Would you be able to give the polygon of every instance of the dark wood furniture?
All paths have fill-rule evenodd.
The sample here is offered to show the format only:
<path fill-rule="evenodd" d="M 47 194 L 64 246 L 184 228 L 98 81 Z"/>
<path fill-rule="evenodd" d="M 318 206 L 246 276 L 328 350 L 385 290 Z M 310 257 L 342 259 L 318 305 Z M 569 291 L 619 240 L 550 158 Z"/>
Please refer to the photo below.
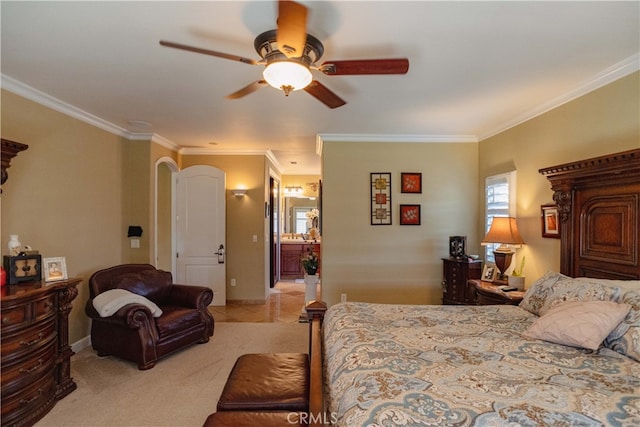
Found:
<path fill-rule="evenodd" d="M 636 149 L 614 154 L 546 168 L 538 170 L 550 181 L 554 200 L 558 208 L 561 221 L 561 249 L 560 272 L 573 277 L 584 276 L 600 278 L 633 279 L 640 279 L 640 243 L 639 239 L 640 219 L 640 149 Z"/>
<path fill-rule="evenodd" d="M 444 305 L 459 304 L 475 304 L 475 292 L 474 288 L 468 286 L 468 279 L 480 279 L 482 271 L 482 260 L 469 260 L 466 258 L 459 259 L 455 258 L 443 258 L 443 280 L 442 284 L 443 290 L 443 297 L 442 301 Z"/>
<path fill-rule="evenodd" d="M 78 293 L 76 286 L 81 282 L 80 278 L 75 278 L 46 284 L 42 281 L 28 282 L 2 287 L 1 296 L 2 333 L 1 340 L 1 356 L 2 426 L 17 426 L 32 425 L 40 419 L 54 406 L 56 402 L 77 388 L 70 375 L 70 359 L 73 354 L 68 341 L 68 316 L 72 308 L 72 302 Z"/>
<path fill-rule="evenodd" d="M 318 257 L 320 263 L 320 243 L 283 243 L 280 245 L 281 249 L 281 268 L 280 275 L 281 279 L 300 279 L 304 278 L 304 271 L 301 262 L 302 257 L 306 254 L 308 250 L 312 250 Z"/>
<path fill-rule="evenodd" d="M 517 305 L 522 301 L 525 291 L 515 291 L 505 292 L 501 290 L 502 284 L 497 284 L 476 279 L 472 279 L 468 281 L 469 288 L 473 290 L 476 294 L 476 305 Z"/>
<path fill-rule="evenodd" d="M 4 184 L 8 178 L 8 174 L 7 170 L 10 166 L 11 161 L 19 152 L 27 149 L 28 145 L 9 140 L 2 138 L 1 141 L 1 151 L 0 162 L 1 166 L 0 185 Z"/>

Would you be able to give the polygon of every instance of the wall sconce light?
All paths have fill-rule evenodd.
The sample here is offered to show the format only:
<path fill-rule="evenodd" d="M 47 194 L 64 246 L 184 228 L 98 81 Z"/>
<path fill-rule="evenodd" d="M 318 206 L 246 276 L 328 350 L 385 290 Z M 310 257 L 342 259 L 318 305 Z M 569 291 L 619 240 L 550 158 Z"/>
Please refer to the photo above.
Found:
<path fill-rule="evenodd" d="M 247 190 L 245 189 L 233 189 L 231 190 L 234 195 L 234 196 L 238 197 L 242 197 L 246 195 Z"/>
<path fill-rule="evenodd" d="M 514 252 L 511 247 L 519 248 L 524 242 L 518 230 L 515 218 L 509 217 L 494 217 L 490 229 L 480 244 L 485 246 L 491 243 L 497 243 L 502 244 L 494 252 L 496 266 L 500 271 L 500 275 L 497 281 L 502 281 L 506 280 L 505 272 L 511 263 Z"/>

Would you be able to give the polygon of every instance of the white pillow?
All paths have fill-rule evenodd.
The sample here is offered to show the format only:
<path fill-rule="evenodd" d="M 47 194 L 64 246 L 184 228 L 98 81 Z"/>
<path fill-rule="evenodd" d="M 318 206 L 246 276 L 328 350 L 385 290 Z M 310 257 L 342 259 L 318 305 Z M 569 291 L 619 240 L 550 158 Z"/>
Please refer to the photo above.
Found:
<path fill-rule="evenodd" d="M 162 310 L 154 303 L 145 297 L 123 289 L 111 289 L 96 296 L 93 300 L 93 305 L 94 307 L 101 317 L 108 317 L 112 315 L 125 305 L 134 303 L 143 305 L 151 311 L 154 317 L 160 317 L 162 314 Z"/>
<path fill-rule="evenodd" d="M 597 350 L 603 341 L 618 325 L 625 318 L 631 307 L 629 304 L 620 304 L 610 301 L 573 301 L 560 304 L 550 310 L 544 315 L 536 320 L 523 334 L 528 337 L 570 346 Z"/>

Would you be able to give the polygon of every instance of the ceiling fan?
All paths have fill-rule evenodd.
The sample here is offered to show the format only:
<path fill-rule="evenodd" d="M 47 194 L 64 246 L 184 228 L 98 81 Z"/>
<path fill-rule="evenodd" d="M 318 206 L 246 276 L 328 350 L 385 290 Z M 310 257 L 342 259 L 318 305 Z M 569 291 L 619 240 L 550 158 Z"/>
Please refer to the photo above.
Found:
<path fill-rule="evenodd" d="M 278 6 L 277 30 L 270 30 L 262 33 L 255 38 L 253 46 L 262 59 L 258 60 L 162 40 L 158 43 L 163 46 L 204 54 L 252 65 L 264 65 L 263 79 L 254 82 L 227 96 L 229 100 L 243 97 L 267 85 L 282 90 L 287 97 L 290 92 L 302 89 L 330 108 L 337 108 L 347 103 L 320 82 L 312 78 L 311 70 L 317 70 L 328 76 L 341 75 L 407 74 L 409 63 L 407 58 L 391 59 L 376 59 L 329 61 L 317 65 L 324 52 L 324 47 L 318 39 L 306 32 L 307 15 L 308 11 L 307 7 L 294 1 L 279 0 Z"/>

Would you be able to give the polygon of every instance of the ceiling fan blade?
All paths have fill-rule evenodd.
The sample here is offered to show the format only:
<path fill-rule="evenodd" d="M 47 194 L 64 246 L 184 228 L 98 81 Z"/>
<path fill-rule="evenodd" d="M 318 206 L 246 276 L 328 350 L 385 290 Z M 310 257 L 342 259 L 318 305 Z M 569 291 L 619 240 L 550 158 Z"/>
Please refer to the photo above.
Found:
<path fill-rule="evenodd" d="M 230 99 L 238 99 L 243 97 L 256 91 L 262 87 L 269 84 L 264 80 L 260 80 L 254 82 L 235 92 L 226 96 L 225 98 Z"/>
<path fill-rule="evenodd" d="M 259 62 L 252 59 L 242 57 L 235 55 L 224 53 L 206 49 L 191 46 L 167 41 L 162 40 L 158 43 L 163 46 L 199 53 L 240 62 L 245 63 L 251 65 L 257 65 Z"/>
<path fill-rule="evenodd" d="M 354 60 L 328 61 L 323 63 L 318 69 L 326 75 L 353 75 L 376 74 L 407 74 L 410 62 L 405 58 L 397 59 L 384 59 Z"/>
<path fill-rule="evenodd" d="M 305 91 L 317 99 L 322 102 L 328 107 L 332 109 L 342 106 L 347 103 L 339 97 L 333 92 L 317 80 L 313 80 L 309 85 L 304 88 Z"/>
<path fill-rule="evenodd" d="M 307 36 L 306 31 L 307 14 L 308 10 L 304 5 L 293 1 L 280 0 L 277 23 L 278 26 L 277 31 L 276 42 L 279 50 L 288 58 L 303 56 Z"/>

